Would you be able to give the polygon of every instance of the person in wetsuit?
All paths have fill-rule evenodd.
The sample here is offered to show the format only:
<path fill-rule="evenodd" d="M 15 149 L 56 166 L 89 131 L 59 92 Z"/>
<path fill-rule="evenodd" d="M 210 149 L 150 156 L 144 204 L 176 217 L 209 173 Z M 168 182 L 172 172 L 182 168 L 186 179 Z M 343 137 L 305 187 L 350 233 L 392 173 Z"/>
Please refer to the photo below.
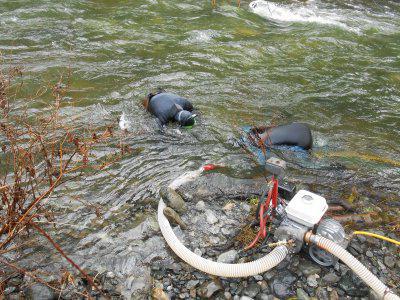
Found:
<path fill-rule="evenodd" d="M 163 90 L 159 90 L 156 94 L 150 93 L 146 98 L 144 102 L 144 106 L 150 113 L 157 117 L 158 123 L 162 126 L 170 122 L 176 121 L 182 126 L 190 126 L 194 125 L 195 121 L 196 114 L 192 113 L 193 109 L 193 105 L 187 99 L 172 93 L 168 93 Z"/>
<path fill-rule="evenodd" d="M 260 127 L 252 129 L 252 133 L 257 135 L 260 140 L 263 141 L 266 146 L 276 145 L 297 146 L 307 150 L 311 149 L 313 144 L 313 140 L 312 136 L 311 131 L 308 125 L 304 123 L 294 123 L 289 123 L 291 124 L 282 125 L 274 127 Z"/>

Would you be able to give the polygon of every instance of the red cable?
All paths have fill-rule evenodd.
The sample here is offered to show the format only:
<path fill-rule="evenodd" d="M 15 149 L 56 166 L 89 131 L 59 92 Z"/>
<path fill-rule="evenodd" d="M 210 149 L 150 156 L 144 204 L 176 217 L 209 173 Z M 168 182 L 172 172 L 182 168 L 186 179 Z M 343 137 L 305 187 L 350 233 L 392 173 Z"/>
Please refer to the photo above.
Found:
<path fill-rule="evenodd" d="M 260 238 L 261 237 L 265 238 L 267 234 L 266 225 L 269 218 L 270 216 L 272 221 L 272 214 L 271 216 L 267 215 L 264 217 L 264 210 L 268 211 L 271 201 L 272 199 L 272 208 L 271 212 L 275 211 L 277 207 L 278 195 L 278 180 L 273 177 L 272 176 L 271 182 L 272 180 L 273 185 L 271 189 L 269 190 L 268 195 L 266 201 L 262 204 L 260 206 L 259 216 L 260 224 L 260 229 L 252 243 L 245 247 L 245 250 L 248 250 L 254 246 Z"/>

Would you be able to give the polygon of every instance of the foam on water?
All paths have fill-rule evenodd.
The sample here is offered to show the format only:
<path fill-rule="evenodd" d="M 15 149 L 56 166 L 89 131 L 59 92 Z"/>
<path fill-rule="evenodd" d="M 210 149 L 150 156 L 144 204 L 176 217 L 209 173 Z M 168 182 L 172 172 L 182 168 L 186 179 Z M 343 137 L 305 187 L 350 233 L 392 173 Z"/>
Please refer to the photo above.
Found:
<path fill-rule="evenodd" d="M 251 11 L 265 18 L 282 22 L 306 22 L 338 26 L 345 29 L 350 29 L 343 21 L 342 17 L 334 12 L 320 9 L 316 5 L 302 4 L 284 5 L 262 0 L 255 0 L 249 4 Z"/>

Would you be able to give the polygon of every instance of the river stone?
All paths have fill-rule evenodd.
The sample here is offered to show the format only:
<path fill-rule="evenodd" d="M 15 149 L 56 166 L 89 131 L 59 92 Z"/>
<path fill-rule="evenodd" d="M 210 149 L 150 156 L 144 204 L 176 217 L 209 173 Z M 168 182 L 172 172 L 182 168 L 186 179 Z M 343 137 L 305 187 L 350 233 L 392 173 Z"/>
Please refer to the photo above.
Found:
<path fill-rule="evenodd" d="M 295 293 L 293 287 L 294 289 L 294 284 L 297 279 L 295 275 L 291 272 L 287 270 L 283 270 L 282 272 L 278 273 L 278 275 L 274 277 L 273 282 L 272 280 L 271 288 L 274 294 L 279 298 L 287 298 L 294 295 Z"/>
<path fill-rule="evenodd" d="M 308 295 L 303 289 L 299 288 L 296 291 L 297 299 L 300 300 L 308 300 L 311 298 Z"/>
<path fill-rule="evenodd" d="M 205 207 L 205 205 L 204 201 L 198 201 L 195 206 L 196 209 L 200 211 L 204 211 Z"/>
<path fill-rule="evenodd" d="M 255 298 L 258 300 L 273 300 L 278 299 L 276 298 L 272 295 L 264 294 L 260 294 Z"/>
<path fill-rule="evenodd" d="M 243 290 L 243 294 L 252 298 L 253 298 L 259 293 L 261 288 L 260 287 L 258 284 L 254 283 L 251 284 Z"/>
<path fill-rule="evenodd" d="M 253 298 L 246 296 L 242 296 L 241 295 L 240 300 L 255 300 Z"/>
<path fill-rule="evenodd" d="M 374 256 L 372 252 L 369 250 L 367 251 L 366 252 L 366 256 L 370 258 L 372 258 Z"/>
<path fill-rule="evenodd" d="M 330 285 L 339 282 L 340 278 L 334 273 L 328 273 L 324 276 L 323 276 L 322 280 L 326 283 Z"/>
<path fill-rule="evenodd" d="M 308 260 L 303 260 L 301 261 L 300 262 L 298 268 L 302 273 L 303 275 L 308 277 L 308 276 L 316 274 L 318 274 L 321 272 L 321 268 L 314 263 Z"/>
<path fill-rule="evenodd" d="M 223 263 L 233 263 L 238 257 L 238 252 L 235 250 L 231 250 L 226 252 L 225 252 L 219 255 L 217 261 Z"/>
<path fill-rule="evenodd" d="M 347 295 L 355 297 L 366 297 L 369 293 L 369 288 L 352 272 L 348 272 L 343 276 L 342 276 L 339 282 L 339 287 L 343 290 L 344 290 Z"/>
<path fill-rule="evenodd" d="M 187 210 L 185 201 L 182 198 L 176 191 L 169 187 L 164 187 L 160 189 L 160 195 L 164 200 L 167 206 L 168 206 L 180 213 L 184 213 Z"/>
<path fill-rule="evenodd" d="M 206 219 L 209 224 L 214 224 L 218 222 L 218 220 L 215 215 L 212 211 L 208 209 L 207 211 L 206 209 Z"/>
<path fill-rule="evenodd" d="M 384 258 L 384 262 L 386 266 L 392 269 L 395 265 L 396 263 L 395 259 L 391 256 L 385 256 Z"/>
<path fill-rule="evenodd" d="M 220 290 L 222 290 L 222 287 L 218 284 L 217 284 L 213 281 L 211 281 L 204 286 L 202 296 L 208 298 L 210 298 L 215 293 Z"/>
<path fill-rule="evenodd" d="M 337 291 L 336 290 L 332 290 L 329 295 L 329 300 L 339 300 L 339 296 Z"/>
<path fill-rule="evenodd" d="M 199 284 L 199 280 L 191 280 L 187 282 L 186 287 L 188 289 L 190 289 L 198 285 Z"/>
<path fill-rule="evenodd" d="M 307 283 L 310 287 L 314 287 L 314 288 L 318 286 L 318 283 L 317 278 L 319 278 L 319 275 L 317 274 L 312 274 L 314 275 L 309 275 L 307 278 Z"/>
<path fill-rule="evenodd" d="M 46 300 L 54 299 L 56 296 L 52 290 L 46 286 L 42 284 L 36 283 L 34 283 L 27 288 L 26 292 L 27 298 L 33 299 L 37 299 Z"/>
<path fill-rule="evenodd" d="M 329 297 L 327 290 L 321 287 L 318 287 L 316 291 L 316 295 L 317 299 L 328 299 Z"/>

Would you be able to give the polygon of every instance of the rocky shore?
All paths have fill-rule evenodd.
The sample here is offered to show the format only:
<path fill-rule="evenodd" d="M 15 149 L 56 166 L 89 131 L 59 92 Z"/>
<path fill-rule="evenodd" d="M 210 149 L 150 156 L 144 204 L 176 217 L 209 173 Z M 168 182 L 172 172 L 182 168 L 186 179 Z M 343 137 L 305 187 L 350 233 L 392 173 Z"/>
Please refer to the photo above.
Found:
<path fill-rule="evenodd" d="M 169 249 L 160 233 L 154 212 L 134 229 L 126 234 L 126 239 L 141 240 L 134 245 L 130 244 L 130 257 L 121 254 L 122 266 L 117 270 L 127 270 L 123 272 L 105 268 L 97 269 L 91 266 L 87 268 L 104 294 L 90 289 L 91 296 L 139 299 L 151 298 L 160 299 L 198 299 L 202 298 L 246 300 L 255 299 L 285 299 L 295 297 L 301 299 L 376 299 L 374 293 L 345 265 L 339 262 L 332 267 L 323 267 L 312 261 L 305 251 L 290 257 L 268 272 L 247 278 L 238 279 L 216 278 L 198 271 L 183 262 Z M 243 230 L 253 217 L 254 205 L 250 200 L 258 195 L 264 183 L 263 179 L 250 180 L 233 178 L 220 174 L 211 174 L 179 187 L 178 192 L 184 200 L 184 207 L 179 208 L 182 203 L 175 203 L 180 211 L 181 220 L 187 227 L 175 225 L 174 231 L 187 247 L 203 257 L 222 262 L 231 263 L 245 262 L 259 258 L 272 250 L 266 245 L 247 252 L 242 250 L 249 238 Z M 395 245 L 375 239 L 358 236 L 351 240 L 348 250 L 379 278 L 399 294 L 400 272 L 400 251 Z M 80 298 L 76 291 L 83 292 L 90 288 L 84 278 L 76 277 L 74 285 L 58 283 L 60 291 L 55 291 L 35 281 L 29 275 L 8 278 L 4 295 L 10 299 L 20 299 L 21 296 L 33 299 L 52 299 L 60 296 L 65 299 Z M 43 276 L 48 284 L 55 283 L 55 278 Z M 150 205 L 155 212 L 158 199 Z M 114 253 L 116 261 L 120 254 Z M 101 250 L 96 255 L 101 256 Z M 390 234 L 394 238 L 399 238 Z"/>

